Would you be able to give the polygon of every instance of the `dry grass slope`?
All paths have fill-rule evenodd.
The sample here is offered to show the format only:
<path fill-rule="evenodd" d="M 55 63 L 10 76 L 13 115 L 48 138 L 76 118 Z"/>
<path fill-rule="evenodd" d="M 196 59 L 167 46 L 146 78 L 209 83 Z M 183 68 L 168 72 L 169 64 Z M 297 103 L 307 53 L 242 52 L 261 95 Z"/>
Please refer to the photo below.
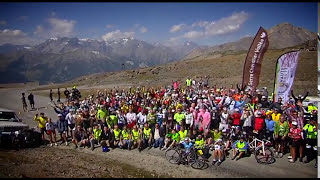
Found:
<path fill-rule="evenodd" d="M 88 86 L 88 89 L 92 88 L 101 89 L 109 89 L 118 86 L 122 88 L 130 86 L 138 86 L 156 87 L 162 85 L 170 85 L 172 80 L 179 80 L 183 83 L 188 76 L 194 78 L 207 75 L 211 76 L 210 83 L 211 85 L 215 84 L 228 87 L 232 84 L 241 83 L 242 79 L 244 60 L 245 62 L 246 52 L 225 52 L 222 56 L 215 54 L 204 57 L 198 57 L 191 59 L 180 61 L 158 66 L 117 72 L 96 74 L 77 78 L 77 79 L 61 84 L 47 86 L 36 89 L 39 90 L 43 90 L 51 88 L 64 87 L 70 87 L 75 84 L 79 86 L 82 85 Z M 302 51 L 300 55 L 296 76 L 293 89 L 295 90 L 296 94 L 300 93 L 304 93 L 308 90 L 313 95 L 317 94 L 317 51 Z M 270 95 L 273 89 L 275 69 L 277 58 L 284 53 L 292 50 L 292 48 L 285 48 L 287 49 L 275 50 L 268 50 L 265 55 L 262 64 L 262 68 L 260 76 L 260 82 L 259 87 L 268 87 Z"/>

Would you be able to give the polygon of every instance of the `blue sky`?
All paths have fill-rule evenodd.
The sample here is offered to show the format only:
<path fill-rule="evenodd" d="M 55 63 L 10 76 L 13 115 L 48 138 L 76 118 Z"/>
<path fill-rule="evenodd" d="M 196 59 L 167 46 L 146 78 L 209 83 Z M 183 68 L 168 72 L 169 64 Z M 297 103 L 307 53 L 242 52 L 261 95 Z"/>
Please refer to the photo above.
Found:
<path fill-rule="evenodd" d="M 214 45 L 237 40 L 245 36 L 254 36 L 260 26 L 268 29 L 280 23 L 288 22 L 294 25 L 302 27 L 315 32 L 317 31 L 317 3 L 82 3 L 0 3 L 0 42 L 4 42 L 16 44 L 31 43 L 37 43 L 52 37 L 70 37 L 89 38 L 103 40 L 114 40 L 128 36 L 143 40 L 149 42 L 157 42 L 169 45 L 179 44 L 188 41 L 192 41 L 202 45 Z"/>

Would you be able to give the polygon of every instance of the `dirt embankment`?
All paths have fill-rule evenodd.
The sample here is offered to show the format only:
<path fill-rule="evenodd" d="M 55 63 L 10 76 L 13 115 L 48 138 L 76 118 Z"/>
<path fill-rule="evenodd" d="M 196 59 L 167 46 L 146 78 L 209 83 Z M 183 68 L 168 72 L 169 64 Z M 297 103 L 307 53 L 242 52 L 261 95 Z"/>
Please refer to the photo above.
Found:
<path fill-rule="evenodd" d="M 17 178 L 21 177 L 38 178 L 46 178 L 50 177 L 57 178 L 63 177 L 70 178 L 74 177 L 93 178 L 127 178 L 158 177 L 171 177 L 169 176 L 161 176 L 151 172 L 125 164 L 123 164 L 115 160 L 111 160 L 108 158 L 103 158 L 99 155 L 94 156 L 87 153 L 80 153 L 75 150 L 56 148 L 52 148 L 43 146 L 43 147 L 32 149 L 26 149 L 18 151 L 14 151 L 2 150 L 0 154 L 0 177 L 5 178 Z"/>

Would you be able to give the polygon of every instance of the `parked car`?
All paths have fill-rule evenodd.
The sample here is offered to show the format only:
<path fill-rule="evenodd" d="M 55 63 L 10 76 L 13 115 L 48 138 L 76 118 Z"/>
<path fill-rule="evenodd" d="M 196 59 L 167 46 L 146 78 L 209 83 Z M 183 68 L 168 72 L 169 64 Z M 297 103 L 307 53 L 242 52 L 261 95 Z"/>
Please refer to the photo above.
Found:
<path fill-rule="evenodd" d="M 14 111 L 6 109 L 0 108 L 0 143 L 1 147 L 18 149 L 26 147 L 31 147 L 38 146 L 40 142 L 41 138 L 41 134 L 37 132 L 32 129 L 29 129 L 29 126 L 20 119 Z"/>

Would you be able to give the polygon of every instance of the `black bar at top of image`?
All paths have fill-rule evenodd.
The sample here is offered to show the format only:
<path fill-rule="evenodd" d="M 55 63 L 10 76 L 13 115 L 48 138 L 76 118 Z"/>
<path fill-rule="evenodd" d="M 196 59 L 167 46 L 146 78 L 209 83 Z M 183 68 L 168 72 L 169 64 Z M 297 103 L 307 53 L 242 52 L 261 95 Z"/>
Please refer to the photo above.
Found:
<path fill-rule="evenodd" d="M 285 2 L 290 3 L 300 2 L 311 3 L 313 2 L 314 3 L 318 2 L 318 0 L 307 0 L 301 1 L 303 0 L 280 0 L 282 1 L 272 0 L 265 1 L 251 0 L 242 1 L 238 0 L 208 0 L 194 1 L 188 0 L 182 1 L 176 0 L 172 1 L 168 0 L 154 1 L 148 0 L 150 1 L 144 0 L 137 0 L 133 1 L 127 0 L 117 0 L 119 1 L 111 0 L 95 0 L 91 1 L 67 0 L 49 0 L 43 1 L 29 0 L 31 1 L 25 0 L 13 0 L 9 1 L 4 1 L 0 3 L 4 3 L 23 2 L 55 2 L 53 3 L 62 2 L 60 3 L 76 2 L 83 3 L 81 2 L 92 3 L 100 2 L 111 3 L 119 3 L 117 2 L 126 3 L 140 3 L 142 2 L 155 3 L 202 3 L 206 2 L 206 3 L 210 2 L 215 3 L 253 3 L 251 2 L 260 3 L 269 3 L 267 2 L 276 3 L 281 3 Z"/>

